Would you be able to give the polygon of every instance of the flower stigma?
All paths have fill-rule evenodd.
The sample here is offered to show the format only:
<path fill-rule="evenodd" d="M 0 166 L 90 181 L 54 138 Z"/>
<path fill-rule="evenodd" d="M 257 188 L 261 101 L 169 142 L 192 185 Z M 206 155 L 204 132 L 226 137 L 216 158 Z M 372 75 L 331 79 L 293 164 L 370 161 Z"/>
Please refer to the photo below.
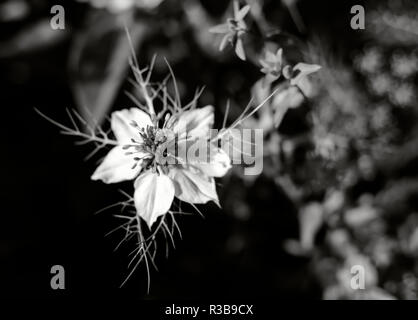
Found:
<path fill-rule="evenodd" d="M 132 143 L 123 146 L 123 150 L 132 150 L 125 153 L 128 156 L 135 155 L 134 159 L 135 163 L 131 169 L 135 169 L 139 164 L 144 170 L 152 169 L 155 173 L 159 167 L 159 169 L 163 169 L 168 166 L 166 159 L 168 155 L 167 150 L 167 144 L 169 141 L 173 141 L 175 136 L 172 130 L 165 127 L 159 128 L 156 126 L 147 125 L 146 128 L 139 126 L 135 121 L 131 121 L 130 125 L 137 129 L 141 139 L 130 138 Z"/>

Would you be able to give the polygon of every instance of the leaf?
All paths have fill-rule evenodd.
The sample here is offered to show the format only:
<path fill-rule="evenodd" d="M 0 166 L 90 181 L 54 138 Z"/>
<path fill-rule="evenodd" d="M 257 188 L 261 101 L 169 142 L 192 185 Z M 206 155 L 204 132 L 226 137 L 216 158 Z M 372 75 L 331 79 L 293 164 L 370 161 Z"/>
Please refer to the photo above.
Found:
<path fill-rule="evenodd" d="M 49 19 L 43 19 L 28 25 L 15 35 L 9 40 L 0 42 L 0 58 L 7 58 L 19 54 L 23 54 L 47 48 L 55 45 L 67 39 L 70 33 L 66 30 L 55 31 L 51 28 Z"/>
<path fill-rule="evenodd" d="M 377 209 L 369 205 L 363 205 L 358 207 L 357 207 L 347 210 L 346 211 L 344 215 L 344 219 L 347 224 L 348 225 L 353 228 L 358 228 L 369 223 L 378 217 L 378 213 Z"/>
<path fill-rule="evenodd" d="M 128 26 L 131 39 L 135 48 L 145 33 L 147 29 L 144 25 L 138 24 L 134 24 L 132 17 L 132 13 L 128 12 L 124 15 L 115 16 L 105 11 L 101 11 L 98 15 L 89 16 L 89 25 L 83 30 L 75 36 L 75 40 L 70 53 L 70 61 L 69 65 L 70 69 L 71 83 L 77 105 L 83 117 L 93 126 L 98 125 L 102 122 L 115 99 L 126 74 L 128 69 L 131 50 L 124 27 Z"/>
<path fill-rule="evenodd" d="M 21 0 L 12 0 L 14 1 L 8 0 L 10 1 L 5 1 L 1 4 L 0 5 L 0 22 L 4 23 L 9 22 L 23 21 L 26 17 L 27 18 L 30 13 L 30 7 L 27 1 Z"/>

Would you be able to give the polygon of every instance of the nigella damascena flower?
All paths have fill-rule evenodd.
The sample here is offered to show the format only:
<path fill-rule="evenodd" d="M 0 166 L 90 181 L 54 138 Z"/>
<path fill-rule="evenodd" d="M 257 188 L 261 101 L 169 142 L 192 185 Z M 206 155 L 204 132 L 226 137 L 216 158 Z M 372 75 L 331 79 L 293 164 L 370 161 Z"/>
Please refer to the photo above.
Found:
<path fill-rule="evenodd" d="M 226 46 L 229 42 L 233 46 L 238 57 L 243 60 L 247 60 L 246 59 L 242 38 L 247 31 L 247 27 L 244 18 L 248 13 L 250 9 L 249 5 L 244 6 L 243 8 L 239 9 L 239 5 L 237 1 L 234 1 L 234 18 L 228 18 L 226 24 L 221 24 L 214 27 L 209 30 L 210 32 L 220 34 L 225 34 L 220 44 L 219 50 L 222 51 Z"/>
<path fill-rule="evenodd" d="M 280 77 L 282 73 L 283 59 L 282 60 L 283 51 L 284 50 L 280 49 L 275 53 L 274 53 L 270 51 L 266 51 L 264 59 L 260 59 L 259 61 L 262 67 L 261 71 L 265 74 L 268 81 L 272 82 L 280 78 Z"/>
<path fill-rule="evenodd" d="M 183 111 L 178 115 L 167 115 L 163 124 L 160 128 L 156 120 L 152 120 L 150 116 L 139 108 L 132 108 L 114 112 L 111 118 L 111 128 L 117 140 L 118 144 L 108 154 L 92 176 L 92 180 L 100 180 L 106 183 L 115 183 L 127 180 L 135 180 L 134 204 L 138 215 L 144 219 L 150 228 L 159 216 L 166 214 L 169 210 L 175 197 L 185 202 L 196 204 L 202 204 L 210 201 L 219 202 L 216 190 L 214 177 L 223 177 L 231 167 L 229 156 L 209 140 L 210 132 L 214 121 L 213 106 L 207 106 L 199 109 Z M 196 143 L 206 144 L 207 157 L 190 157 L 189 149 L 196 148 Z"/>
<path fill-rule="evenodd" d="M 274 53 L 268 50 L 265 53 L 265 57 L 259 60 L 262 67 L 261 71 L 266 75 L 263 81 L 265 83 L 270 83 L 278 79 L 283 75 L 284 79 L 290 80 L 290 84 L 293 86 L 299 86 L 301 81 L 302 81 L 309 75 L 318 71 L 322 67 L 315 64 L 309 64 L 301 62 L 293 66 L 288 65 L 284 65 L 283 60 L 283 51 L 280 47 L 276 53 Z"/>

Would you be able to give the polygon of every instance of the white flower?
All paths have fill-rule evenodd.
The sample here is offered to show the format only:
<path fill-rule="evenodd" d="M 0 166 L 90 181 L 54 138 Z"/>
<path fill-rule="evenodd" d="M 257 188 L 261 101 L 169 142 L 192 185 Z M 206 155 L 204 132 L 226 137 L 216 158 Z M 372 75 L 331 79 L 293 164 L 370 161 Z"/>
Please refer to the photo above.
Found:
<path fill-rule="evenodd" d="M 261 72 L 263 72 L 268 78 L 269 76 L 269 81 L 272 82 L 278 79 L 281 75 L 283 64 L 283 51 L 280 47 L 276 53 L 274 53 L 270 51 L 266 51 L 264 59 L 260 59 L 259 61 L 262 67 Z"/>
<path fill-rule="evenodd" d="M 157 121 L 152 121 L 148 114 L 137 108 L 132 108 L 114 112 L 111 118 L 111 127 L 118 143 L 108 154 L 92 176 L 92 180 L 100 180 L 106 183 L 115 183 L 128 180 L 135 180 L 134 202 L 137 212 L 147 223 L 150 228 L 158 217 L 168 212 L 175 197 L 186 202 L 196 204 L 202 204 L 210 201 L 219 202 L 216 191 L 214 177 L 223 177 L 231 167 L 229 156 L 221 149 L 209 142 L 210 132 L 214 121 L 213 106 L 207 106 L 203 108 L 185 111 L 179 115 L 167 116 L 162 127 L 158 127 Z M 199 143 L 207 147 L 207 157 L 190 157 L 189 151 L 194 150 Z"/>
<path fill-rule="evenodd" d="M 234 10 L 234 14 L 233 18 L 229 18 L 226 23 L 222 24 L 212 27 L 209 31 L 212 33 L 220 34 L 224 34 L 219 49 L 221 52 L 225 48 L 228 43 L 232 44 L 238 57 L 243 60 L 246 60 L 246 57 L 242 38 L 247 31 L 247 26 L 244 20 L 250 9 L 249 4 L 240 9 L 238 1 L 234 1 L 233 6 Z"/>

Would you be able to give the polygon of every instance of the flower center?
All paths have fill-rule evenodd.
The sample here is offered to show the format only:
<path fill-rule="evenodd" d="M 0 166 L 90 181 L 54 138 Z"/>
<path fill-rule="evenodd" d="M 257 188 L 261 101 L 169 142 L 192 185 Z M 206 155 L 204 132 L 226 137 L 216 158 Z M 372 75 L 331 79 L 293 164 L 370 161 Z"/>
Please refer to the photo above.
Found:
<path fill-rule="evenodd" d="M 240 34 L 246 31 L 245 25 L 240 21 L 232 18 L 228 18 L 230 19 L 227 19 L 228 26 L 231 32 L 236 33 L 240 33 Z"/>
<path fill-rule="evenodd" d="M 125 150 L 132 149 L 124 154 L 131 156 L 130 155 L 140 154 L 140 156 L 134 156 L 135 163 L 132 169 L 136 168 L 137 165 L 141 165 L 145 169 L 151 168 L 155 168 L 157 165 L 161 165 L 159 159 L 166 157 L 166 154 L 160 154 L 167 151 L 163 148 L 158 148 L 168 141 L 169 137 L 173 135 L 172 131 L 168 129 L 162 129 L 152 126 L 148 126 L 145 128 L 141 128 L 134 122 L 130 124 L 137 129 L 139 134 L 142 139 L 143 140 L 139 141 L 131 137 L 132 144 L 128 144 L 122 147 Z"/>

